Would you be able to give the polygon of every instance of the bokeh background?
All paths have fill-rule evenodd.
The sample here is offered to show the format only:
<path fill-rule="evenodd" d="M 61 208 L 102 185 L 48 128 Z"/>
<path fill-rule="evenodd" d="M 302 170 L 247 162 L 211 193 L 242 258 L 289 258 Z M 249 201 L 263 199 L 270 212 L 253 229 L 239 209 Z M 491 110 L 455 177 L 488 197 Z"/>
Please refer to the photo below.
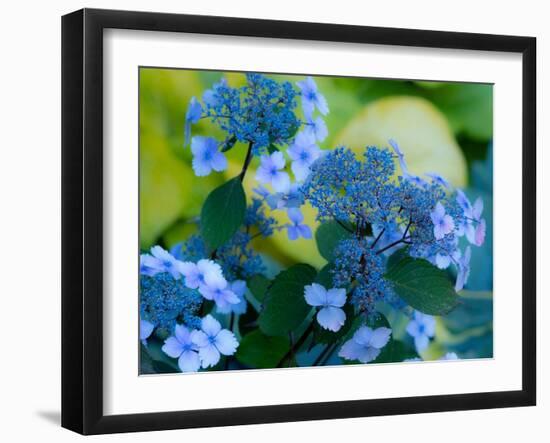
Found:
<path fill-rule="evenodd" d="M 447 316 L 438 320 L 436 338 L 423 357 L 440 354 L 442 350 L 454 350 L 464 358 L 492 357 L 492 225 L 492 178 L 493 86 L 486 84 L 459 83 L 314 76 L 317 84 L 329 103 L 330 111 L 325 120 L 330 134 L 320 147 L 328 150 L 342 143 L 358 151 L 369 145 L 386 146 L 389 138 L 397 140 L 405 154 L 410 171 L 419 175 L 429 172 L 436 172 L 444 176 L 455 186 L 465 189 L 470 198 L 481 196 L 484 200 L 487 235 L 485 244 L 480 248 L 473 248 L 470 279 L 463 294 L 465 302 Z M 238 145 L 228 153 L 229 167 L 224 173 L 213 173 L 207 177 L 196 177 L 191 167 L 191 151 L 183 146 L 185 113 L 191 97 L 201 98 L 203 92 L 224 75 L 231 86 L 243 85 L 246 77 L 241 73 L 149 68 L 140 68 L 140 147 L 140 246 L 143 252 L 156 243 L 168 248 L 197 231 L 197 217 L 208 193 L 240 171 L 246 147 Z M 271 272 L 298 262 L 306 262 L 320 268 L 325 262 L 318 252 L 314 240 L 289 241 L 284 231 L 268 239 L 261 239 L 254 245 L 262 254 Z M 208 135 L 222 139 L 223 133 L 205 119 L 193 126 L 193 135 Z M 252 164 L 244 184 L 248 196 L 252 195 L 257 158 Z M 396 337 L 404 333 L 405 319 L 394 318 L 392 324 Z M 304 211 L 306 222 L 315 229 L 315 211 L 306 207 Z M 269 75 L 274 78 L 296 82 L 303 76 Z M 287 223 L 286 215 L 279 210 L 272 215 Z"/>

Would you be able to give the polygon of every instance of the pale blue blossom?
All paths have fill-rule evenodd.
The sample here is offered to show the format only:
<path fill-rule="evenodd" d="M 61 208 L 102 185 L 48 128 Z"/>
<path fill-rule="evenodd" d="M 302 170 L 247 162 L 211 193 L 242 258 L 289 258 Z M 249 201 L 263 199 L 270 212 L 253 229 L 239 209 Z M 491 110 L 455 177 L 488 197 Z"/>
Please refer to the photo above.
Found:
<path fill-rule="evenodd" d="M 209 259 L 201 259 L 196 264 L 192 262 L 181 262 L 180 269 L 185 278 L 185 284 L 188 288 L 195 289 L 205 285 L 212 284 L 220 280 L 224 280 L 223 274 L 220 265 Z"/>
<path fill-rule="evenodd" d="M 224 154 L 218 151 L 218 144 L 216 140 L 210 137 L 196 136 L 191 140 L 191 148 L 193 156 L 192 166 L 197 176 L 206 176 L 210 174 L 212 170 L 219 172 L 224 171 L 227 167 L 227 160 Z"/>
<path fill-rule="evenodd" d="M 283 170 L 286 162 L 282 152 L 277 151 L 269 155 L 262 155 L 260 159 L 260 166 L 256 172 L 256 179 L 263 184 L 270 184 L 276 192 L 287 192 L 290 187 L 290 179 L 288 173 Z"/>
<path fill-rule="evenodd" d="M 367 363 L 376 359 L 380 353 L 382 348 L 388 343 L 392 332 L 391 329 L 384 327 L 380 327 L 374 330 L 367 326 L 361 326 L 354 334 L 352 338 L 344 343 L 338 355 L 343 358 L 349 360 L 357 360 L 363 363 Z"/>
<path fill-rule="evenodd" d="M 288 149 L 287 152 L 289 156 L 293 161 L 292 162 L 291 168 L 295 176 L 297 181 L 301 181 L 305 180 L 310 172 L 310 167 L 321 155 L 321 150 L 316 144 L 315 138 L 311 134 L 304 132 L 300 132 L 295 138 L 292 144 Z"/>
<path fill-rule="evenodd" d="M 226 311 L 231 309 L 230 306 L 240 302 L 239 298 L 232 290 L 225 278 L 221 277 L 219 278 L 209 278 L 206 284 L 199 286 L 199 291 L 204 298 L 208 300 L 214 301 L 218 309 L 224 310 Z"/>
<path fill-rule="evenodd" d="M 323 95 L 318 90 L 317 84 L 315 82 L 312 77 L 308 77 L 304 80 L 297 82 L 297 85 L 301 91 L 303 112 L 307 119 L 310 119 L 315 109 L 318 109 L 322 115 L 326 115 L 329 111 L 328 103 Z"/>
<path fill-rule="evenodd" d="M 408 324 L 406 328 L 407 333 L 413 338 L 417 352 L 421 352 L 427 348 L 429 344 L 430 338 L 434 337 L 436 323 L 434 317 L 417 311 L 415 311 L 412 319 Z"/>
<path fill-rule="evenodd" d="M 234 334 L 230 331 L 226 329 L 222 329 L 220 324 L 212 315 L 208 315 L 201 320 L 201 330 L 196 330 L 191 333 L 191 340 L 197 346 L 202 368 L 207 368 L 216 365 L 219 361 L 221 355 L 229 356 L 234 354 L 239 344 Z"/>
<path fill-rule="evenodd" d="M 149 254 L 140 254 L 140 275 L 146 275 L 151 277 L 161 272 L 164 272 L 164 268 L 161 261 Z"/>
<path fill-rule="evenodd" d="M 297 208 L 287 208 L 287 214 L 292 223 L 287 227 L 287 235 L 290 240 L 296 240 L 301 237 L 305 239 L 312 239 L 312 233 L 311 228 L 307 225 L 302 223 L 304 219 L 302 212 Z"/>
<path fill-rule="evenodd" d="M 191 135 L 191 124 L 197 123 L 201 117 L 202 113 L 202 108 L 201 104 L 197 101 L 195 97 L 192 97 L 188 108 L 186 113 L 185 122 L 185 126 L 184 130 L 185 134 L 185 145 L 186 147 L 189 143 Z"/>
<path fill-rule="evenodd" d="M 182 263 L 171 254 L 160 246 L 156 245 L 151 248 L 150 255 L 146 254 L 142 254 L 140 257 L 140 273 L 144 275 L 153 276 L 162 272 L 167 272 L 171 274 L 173 278 L 177 280 L 181 277 L 182 269 L 181 267 Z"/>
<path fill-rule="evenodd" d="M 440 358 L 438 359 L 441 360 L 457 360 L 459 359 L 458 355 L 454 352 L 449 352 Z"/>
<path fill-rule="evenodd" d="M 305 126 L 304 131 L 307 135 L 315 139 L 319 142 L 323 142 L 326 138 L 328 134 L 328 130 L 325 121 L 320 116 L 315 119 L 310 120 L 306 122 Z"/>
<path fill-rule="evenodd" d="M 455 286 L 455 289 L 457 292 L 463 289 L 464 285 L 467 283 L 470 272 L 471 248 L 470 246 L 467 246 L 463 255 L 459 258 L 458 263 L 458 269 Z"/>
<path fill-rule="evenodd" d="M 147 346 L 147 339 L 152 333 L 154 329 L 155 325 L 152 323 L 146 320 L 140 319 L 140 329 L 139 327 L 140 341 L 141 341 L 143 345 Z"/>
<path fill-rule="evenodd" d="M 441 203 L 442 202 L 438 202 L 433 210 L 430 215 L 434 226 L 434 237 L 439 240 L 445 237 L 445 235 L 452 233 L 455 227 L 453 219 L 450 215 L 446 213 L 445 209 Z"/>
<path fill-rule="evenodd" d="M 229 289 L 238 297 L 239 301 L 234 304 L 229 304 L 221 305 L 217 304 L 216 311 L 222 314 L 226 314 L 233 313 L 237 315 L 241 315 L 245 313 L 247 309 L 247 302 L 245 297 L 245 293 L 247 288 L 246 281 L 242 280 L 236 280 L 229 284 Z"/>
<path fill-rule="evenodd" d="M 390 138 L 389 143 L 396 154 L 402 171 L 402 175 L 404 179 L 419 186 L 423 187 L 426 183 L 426 181 L 416 175 L 409 173 L 408 168 L 405 161 L 404 154 L 401 150 L 398 144 L 395 140 L 391 139 Z"/>
<path fill-rule="evenodd" d="M 484 243 L 486 231 L 486 222 L 481 217 L 484 208 L 483 201 L 479 196 L 469 210 L 465 211 L 466 221 L 465 232 L 467 240 L 472 244 L 476 246 L 480 246 Z"/>
<path fill-rule="evenodd" d="M 167 338 L 162 347 L 162 351 L 172 358 L 177 358 L 179 367 L 182 372 L 195 372 L 199 370 L 200 366 L 200 360 L 198 351 L 198 347 L 192 340 L 192 332 L 183 325 L 176 325 L 174 329 L 174 335 Z"/>
<path fill-rule="evenodd" d="M 287 192 L 277 192 L 272 194 L 268 194 L 265 198 L 266 203 L 267 203 L 271 210 L 289 208 L 299 208 L 303 203 L 304 198 L 302 193 L 300 191 L 300 184 L 296 183 L 293 183 Z"/>
<path fill-rule="evenodd" d="M 206 105 L 210 107 L 214 107 L 218 105 L 219 101 L 218 92 L 220 88 L 224 88 L 227 87 L 227 81 L 223 76 L 220 81 L 214 84 L 212 88 L 207 90 L 203 93 L 203 101 Z"/>
<path fill-rule="evenodd" d="M 426 173 L 426 176 L 430 177 L 433 181 L 434 182 L 446 188 L 450 188 L 450 184 L 444 177 L 439 174 L 435 173 L 431 172 L 433 173 Z"/>
<path fill-rule="evenodd" d="M 447 269 L 452 262 L 457 263 L 460 257 L 460 250 L 456 249 L 450 254 L 446 252 L 438 252 L 435 256 L 433 261 L 439 269 Z"/>
<path fill-rule="evenodd" d="M 325 329 L 336 332 L 344 325 L 346 317 L 345 313 L 342 308 L 346 301 L 346 290 L 342 288 L 333 288 L 328 290 L 323 286 L 317 283 L 312 283 L 314 284 L 305 286 L 304 291 L 305 301 L 311 306 L 322 308 L 317 312 L 317 320 L 320 326 Z"/>

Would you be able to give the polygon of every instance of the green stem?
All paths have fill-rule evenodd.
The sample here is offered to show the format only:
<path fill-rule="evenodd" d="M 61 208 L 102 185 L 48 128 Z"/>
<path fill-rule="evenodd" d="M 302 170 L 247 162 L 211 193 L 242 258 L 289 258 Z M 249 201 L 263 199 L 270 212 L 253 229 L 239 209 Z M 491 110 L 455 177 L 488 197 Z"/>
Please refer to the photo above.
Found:
<path fill-rule="evenodd" d="M 239 175 L 239 176 L 241 183 L 243 182 L 245 175 L 250 164 L 252 158 L 252 154 L 253 142 L 249 142 L 249 144 L 246 156 L 243 165 L 242 169 Z"/>
<path fill-rule="evenodd" d="M 313 323 L 312 321 L 308 327 L 294 345 L 291 346 L 289 350 L 282 358 L 277 365 L 277 367 L 282 367 L 282 366 L 288 358 L 296 354 L 296 351 L 305 343 L 309 336 L 313 331 Z"/>

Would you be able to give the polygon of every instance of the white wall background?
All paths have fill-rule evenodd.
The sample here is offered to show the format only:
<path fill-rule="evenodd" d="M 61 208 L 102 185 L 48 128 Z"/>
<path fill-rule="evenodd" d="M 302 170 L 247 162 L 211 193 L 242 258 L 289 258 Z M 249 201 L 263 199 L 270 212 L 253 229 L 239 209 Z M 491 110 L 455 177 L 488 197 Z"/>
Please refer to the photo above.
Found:
<path fill-rule="evenodd" d="M 542 178 L 543 167 L 550 173 L 549 158 L 542 153 L 545 124 L 550 118 L 550 97 L 541 80 L 550 75 L 550 34 L 544 2 L 529 0 L 509 2 L 485 2 L 466 0 L 450 3 L 434 0 L 367 2 L 352 0 L 301 2 L 294 0 L 261 1 L 227 0 L 184 2 L 129 0 L 50 1 L 46 2 L 7 2 L 3 3 L 0 45 L 0 203 L 0 274 L 1 278 L 0 303 L 0 435 L 3 441 L 72 441 L 84 438 L 59 427 L 60 397 L 60 15 L 82 7 L 111 8 L 296 20 L 426 29 L 528 35 L 538 37 L 539 227 L 550 223 L 550 206 L 543 206 L 544 196 L 550 195 L 549 181 Z M 550 304 L 543 294 L 550 292 L 550 281 L 540 278 L 550 263 L 548 234 L 539 229 L 539 382 L 538 407 L 449 413 L 178 431 L 95 437 L 94 441 L 128 441 L 272 442 L 309 440 L 318 443 L 348 439 L 368 441 L 448 442 L 481 441 L 546 441 L 550 435 L 547 421 L 550 414 L 550 383 L 545 376 L 550 369 L 550 324 L 544 321 Z"/>

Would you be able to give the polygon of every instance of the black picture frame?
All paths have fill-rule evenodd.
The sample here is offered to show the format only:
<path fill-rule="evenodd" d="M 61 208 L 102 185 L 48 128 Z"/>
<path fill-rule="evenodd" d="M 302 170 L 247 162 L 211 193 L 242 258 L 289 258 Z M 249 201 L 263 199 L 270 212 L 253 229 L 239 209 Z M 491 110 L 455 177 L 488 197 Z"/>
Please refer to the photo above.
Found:
<path fill-rule="evenodd" d="M 296 421 L 536 405 L 536 85 L 536 38 L 525 37 L 309 23 L 141 12 L 83 9 L 64 16 L 62 20 L 62 426 L 83 434 L 94 434 Z M 521 54 L 523 67 L 522 127 L 523 181 L 522 380 L 522 390 L 511 391 L 298 404 L 120 415 L 103 415 L 103 298 L 103 87 L 103 31 L 108 28 L 307 40 L 507 52 Z"/>

